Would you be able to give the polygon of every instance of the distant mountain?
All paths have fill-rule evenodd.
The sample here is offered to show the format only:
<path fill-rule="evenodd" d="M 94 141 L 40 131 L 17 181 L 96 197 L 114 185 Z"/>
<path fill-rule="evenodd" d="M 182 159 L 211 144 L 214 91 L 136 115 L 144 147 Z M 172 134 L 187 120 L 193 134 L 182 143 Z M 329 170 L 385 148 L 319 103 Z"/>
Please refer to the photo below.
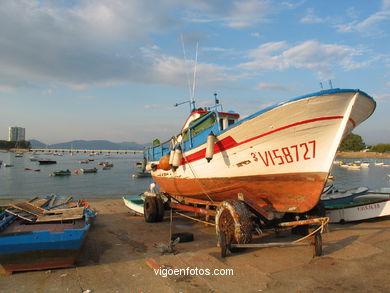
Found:
<path fill-rule="evenodd" d="M 60 149 L 88 149 L 95 150 L 93 149 L 100 150 L 142 150 L 145 146 L 134 142 L 126 142 L 116 143 L 105 140 L 93 140 L 89 141 L 85 140 L 76 140 L 68 142 L 59 143 L 55 144 L 47 145 L 35 139 L 30 139 L 31 148 L 37 148 Z"/>
<path fill-rule="evenodd" d="M 29 139 L 31 146 L 31 148 L 46 148 L 46 145 L 43 143 L 37 140 L 33 139 L 31 139 L 30 141 Z"/>

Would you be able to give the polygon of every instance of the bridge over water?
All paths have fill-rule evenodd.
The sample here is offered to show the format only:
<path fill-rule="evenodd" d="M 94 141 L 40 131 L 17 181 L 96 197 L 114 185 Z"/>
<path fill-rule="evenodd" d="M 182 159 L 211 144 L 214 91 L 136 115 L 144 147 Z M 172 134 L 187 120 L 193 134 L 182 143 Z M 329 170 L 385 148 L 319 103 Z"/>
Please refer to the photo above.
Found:
<path fill-rule="evenodd" d="M 102 153 L 111 154 L 109 153 L 126 154 L 132 154 L 143 153 L 143 150 L 106 150 L 86 149 L 48 149 L 32 148 L 34 149 L 30 149 L 30 151 L 35 152 L 57 153 L 92 153 L 97 154 Z"/>

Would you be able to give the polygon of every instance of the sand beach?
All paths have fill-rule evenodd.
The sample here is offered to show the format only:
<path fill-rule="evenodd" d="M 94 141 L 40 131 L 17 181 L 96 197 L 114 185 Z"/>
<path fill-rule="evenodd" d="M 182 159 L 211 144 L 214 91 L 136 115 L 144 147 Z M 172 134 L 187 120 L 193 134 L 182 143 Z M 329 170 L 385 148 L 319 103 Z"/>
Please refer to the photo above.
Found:
<path fill-rule="evenodd" d="M 89 200 L 90 205 L 98 212 L 96 220 L 88 235 L 75 267 L 40 271 L 20 272 L 9 275 L 0 275 L 0 292 L 352 292 L 389 292 L 388 271 L 390 264 L 390 218 L 385 218 L 363 222 L 344 224 L 333 224 L 329 226 L 329 232 L 323 235 L 323 256 L 313 258 L 312 246 L 302 247 L 250 249 L 222 258 L 217 247 L 214 227 L 209 226 L 175 215 L 172 224 L 173 232 L 190 232 L 194 234 L 194 241 L 177 244 L 175 254 L 162 254 L 156 246 L 160 243 L 168 243 L 170 224 L 168 212 L 162 223 L 145 223 L 143 217 L 133 215 L 124 205 L 121 199 L 105 200 Z M 232 269 L 233 275 L 192 275 L 162 276 L 155 273 L 157 268 L 174 269 L 198 269 L 221 270 Z M 2 200 L 0 206 L 8 203 Z M 287 234 L 281 237 L 290 238 Z"/>

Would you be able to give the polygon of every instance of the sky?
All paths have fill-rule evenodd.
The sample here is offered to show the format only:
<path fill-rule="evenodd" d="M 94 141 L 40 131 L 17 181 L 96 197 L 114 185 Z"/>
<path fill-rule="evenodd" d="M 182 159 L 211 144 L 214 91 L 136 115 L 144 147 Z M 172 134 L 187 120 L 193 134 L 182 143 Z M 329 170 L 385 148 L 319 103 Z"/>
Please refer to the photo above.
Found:
<path fill-rule="evenodd" d="M 89 140 L 102 139 L 117 142 L 129 141 L 147 143 L 158 137 L 162 142 L 178 132 L 189 113 L 188 103 L 176 108 L 173 104 L 190 100 L 195 79 L 194 94 L 198 106 L 212 105 L 216 92 L 225 111 L 234 110 L 244 117 L 271 105 L 314 92 L 331 87 L 338 88 L 362 89 L 377 101 L 377 109 L 371 117 L 355 129 L 354 133 L 361 135 L 367 144 L 390 143 L 390 0 L 330 0 L 326 1 L 312 0 L 186 0 L 56 0 L 3 0 L 0 7 L 0 139 L 8 139 L 8 126 L 26 127 L 26 139 L 36 139 L 48 144 L 81 139 Z"/>

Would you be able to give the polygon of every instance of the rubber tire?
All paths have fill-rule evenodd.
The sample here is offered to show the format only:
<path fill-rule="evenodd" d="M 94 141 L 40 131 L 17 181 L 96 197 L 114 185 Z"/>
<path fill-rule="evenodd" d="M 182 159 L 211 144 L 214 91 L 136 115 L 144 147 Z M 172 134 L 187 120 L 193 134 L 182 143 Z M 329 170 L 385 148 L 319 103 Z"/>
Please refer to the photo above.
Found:
<path fill-rule="evenodd" d="M 194 240 L 194 236 L 193 233 L 187 232 L 179 232 L 181 233 L 176 233 L 172 234 L 171 239 L 173 241 L 178 238 L 180 239 L 179 242 L 179 243 L 186 242 L 190 242 Z"/>
<path fill-rule="evenodd" d="M 164 203 L 161 197 L 160 196 L 156 196 L 155 198 L 156 202 L 156 207 L 157 211 L 156 222 L 160 222 L 163 221 L 165 211 L 164 208 Z"/>
<path fill-rule="evenodd" d="M 149 223 L 156 222 L 158 212 L 156 198 L 151 196 L 146 196 L 144 202 L 144 215 L 145 221 Z"/>

